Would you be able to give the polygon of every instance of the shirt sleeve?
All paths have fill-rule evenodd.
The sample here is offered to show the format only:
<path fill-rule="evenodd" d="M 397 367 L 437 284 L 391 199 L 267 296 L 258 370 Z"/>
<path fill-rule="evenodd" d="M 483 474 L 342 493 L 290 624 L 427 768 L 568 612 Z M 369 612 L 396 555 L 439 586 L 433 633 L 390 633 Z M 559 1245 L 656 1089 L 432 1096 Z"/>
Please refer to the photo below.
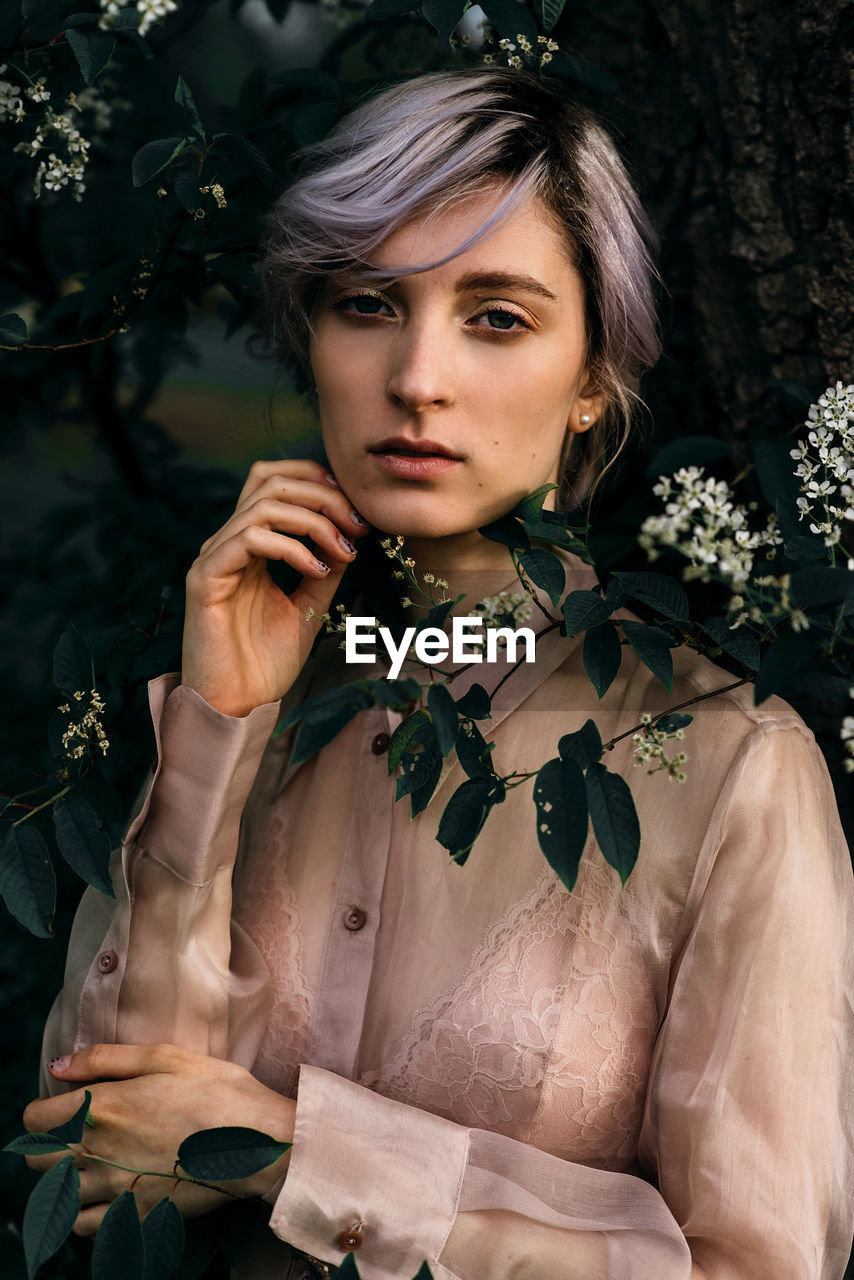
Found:
<path fill-rule="evenodd" d="M 316 1257 L 338 1262 L 357 1232 L 357 1261 L 364 1280 L 410 1280 L 425 1259 L 440 1280 L 540 1280 L 549 1274 L 571 1280 L 842 1280 L 851 1238 L 850 1010 L 851 872 L 824 763 L 806 730 L 759 726 L 734 763 L 704 843 L 674 954 L 669 995 L 651 1072 L 639 1153 L 650 1180 L 573 1164 L 505 1136 L 459 1126 L 310 1066 L 301 1068 L 293 1154 L 288 1174 L 276 1197 L 270 1225 L 279 1236 Z"/>
<path fill-rule="evenodd" d="M 114 902 L 90 887 L 85 892 L 73 925 L 63 988 L 49 1016 L 43 1044 L 42 1092 L 57 1092 L 65 1088 L 43 1070 L 48 1058 L 96 1043 L 171 1043 L 251 1067 L 263 1032 L 270 995 L 267 968 L 248 936 L 231 920 L 231 877 L 237 851 L 241 815 L 279 711 L 279 703 L 260 706 L 244 717 L 223 716 L 173 675 L 150 682 L 150 703 L 157 744 L 155 771 L 122 846 L 113 856 Z"/>

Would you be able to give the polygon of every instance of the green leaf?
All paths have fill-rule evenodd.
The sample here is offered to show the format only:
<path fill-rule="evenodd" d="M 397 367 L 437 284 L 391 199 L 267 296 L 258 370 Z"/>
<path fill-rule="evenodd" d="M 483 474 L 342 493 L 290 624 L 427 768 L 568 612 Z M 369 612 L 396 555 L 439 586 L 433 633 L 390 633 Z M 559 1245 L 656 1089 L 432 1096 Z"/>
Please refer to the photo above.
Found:
<path fill-rule="evenodd" d="M 125 1190 L 109 1207 L 94 1238 L 91 1262 L 91 1280 L 115 1280 L 120 1276 L 122 1280 L 144 1280 L 145 1270 L 145 1257 L 143 1235 L 136 1199 L 131 1190 Z"/>
<path fill-rule="evenodd" d="M 522 526 L 529 538 L 541 540 L 560 547 L 577 555 L 589 563 L 590 559 L 588 550 L 584 542 L 570 529 L 561 523 L 547 518 L 551 513 L 543 511 L 543 519 L 536 521 L 525 521 Z"/>
<path fill-rule="evenodd" d="M 62 634 L 54 650 L 53 657 L 53 677 L 55 685 L 66 694 L 72 697 L 75 692 L 87 692 L 96 686 L 91 653 L 87 643 L 72 622 Z"/>
<path fill-rule="evenodd" d="M 48 0 L 22 0 L 21 7 L 21 14 L 25 22 L 29 23 L 37 18 L 48 2 Z"/>
<path fill-rule="evenodd" d="M 675 579 L 663 574 L 648 572 L 619 572 L 614 575 L 626 594 L 650 606 L 665 616 L 674 619 L 687 619 L 690 615 L 690 609 L 687 597 L 682 587 Z"/>
<path fill-rule="evenodd" d="M 49 1131 L 51 1137 L 66 1143 L 81 1143 L 88 1118 L 92 1095 L 89 1090 L 85 1090 L 83 1103 L 69 1120 Z"/>
<path fill-rule="evenodd" d="M 574 636 L 580 632 L 597 626 L 611 616 L 614 606 L 594 590 L 579 589 L 568 594 L 563 603 L 563 615 L 568 637 Z"/>
<path fill-rule="evenodd" d="M 665 733 L 670 734 L 687 727 L 693 720 L 693 716 L 677 713 L 670 713 L 662 716 L 655 720 L 654 727 L 658 730 Z"/>
<path fill-rule="evenodd" d="M 664 686 L 668 692 L 672 691 L 673 673 L 673 663 L 670 637 L 660 628 L 642 623 L 625 620 L 620 623 L 625 636 L 634 652 Z"/>
<path fill-rule="evenodd" d="M 173 138 L 155 139 L 143 145 L 134 155 L 132 161 L 132 180 L 135 187 L 141 186 L 159 173 L 187 148 L 188 144 L 186 138 Z"/>
<path fill-rule="evenodd" d="M 40 1155 L 62 1151 L 67 1149 L 68 1144 L 46 1133 L 29 1133 L 15 1138 L 3 1148 L 4 1152 L 23 1156 L 30 1155 Z"/>
<path fill-rule="evenodd" d="M 376 679 L 367 680 L 363 683 L 376 705 L 402 711 L 414 700 L 421 696 L 422 688 L 418 681 L 410 677 L 396 680 Z"/>
<path fill-rule="evenodd" d="M 546 483 L 530 493 L 514 508 L 511 514 L 525 520 L 536 521 L 541 520 L 544 502 L 549 493 L 560 487 L 553 483 Z M 519 15 L 520 7 L 516 0 L 508 0 L 514 15 Z M 512 40 L 516 37 L 508 37 Z"/>
<path fill-rule="evenodd" d="M 558 744 L 560 758 L 573 760 L 581 769 L 585 769 L 591 764 L 599 760 L 603 752 L 602 740 L 598 728 L 592 719 L 588 719 L 579 731 L 562 736 Z"/>
<path fill-rule="evenodd" d="M 487 744 L 477 725 L 471 720 L 465 719 L 460 721 L 456 741 L 456 753 L 462 767 L 470 778 L 488 777 L 494 774 L 489 757 L 495 743 Z"/>
<path fill-rule="evenodd" d="M 406 795 L 412 795 L 412 817 L 416 816 L 426 806 L 438 782 L 442 765 L 442 757 L 437 744 L 435 728 L 426 714 L 400 761 L 402 771 L 396 782 L 395 800 L 399 800 Z M 419 751 L 413 750 L 416 746 L 421 747 Z"/>
<path fill-rule="evenodd" d="M 745 625 L 732 630 L 730 620 L 722 616 L 709 619 L 702 624 L 703 629 L 723 649 L 750 670 L 756 670 L 760 662 L 759 647 L 753 634 Z"/>
<path fill-rule="evenodd" d="M 570 891 L 574 888 L 587 837 L 588 825 L 588 810 L 584 774 L 575 760 L 554 758 L 542 766 L 535 779 L 534 790 L 538 843 L 548 863 Z"/>
<path fill-rule="evenodd" d="M 372 682 L 365 680 L 334 687 L 311 695 L 290 710 L 276 728 L 277 735 L 302 720 L 306 720 L 320 722 L 345 709 L 365 709 L 373 704 Z"/>
<path fill-rule="evenodd" d="M 338 104 L 327 100 L 308 104 L 298 112 L 292 123 L 292 132 L 294 140 L 299 147 L 306 147 L 325 137 L 335 124 L 338 117 Z"/>
<path fill-rule="evenodd" d="M 421 1265 L 413 1280 L 434 1280 L 433 1273 L 425 1260 Z"/>
<path fill-rule="evenodd" d="M 466 596 L 464 592 L 452 600 L 448 600 L 432 606 L 416 623 L 416 631 L 419 632 L 428 627 L 435 627 L 442 628 L 453 608 Z"/>
<path fill-rule="evenodd" d="M 534 584 L 546 591 L 553 606 L 557 607 L 565 588 L 566 577 L 563 564 L 554 554 L 543 549 L 535 548 L 527 551 L 523 550 L 519 554 L 519 562 Z"/>
<path fill-rule="evenodd" d="M 536 11 L 544 34 L 548 34 L 558 21 L 565 6 L 566 0 L 536 0 Z"/>
<path fill-rule="evenodd" d="M 389 742 L 388 755 L 388 771 L 390 776 L 401 762 L 403 756 L 413 742 L 418 740 L 418 735 L 420 728 L 429 722 L 429 717 L 423 709 L 419 708 L 398 725 L 392 734 Z"/>
<path fill-rule="evenodd" d="M 61 1160 L 42 1176 L 29 1197 L 24 1214 L 22 1233 L 28 1278 L 32 1279 L 44 1262 L 56 1253 L 68 1236 L 81 1209 L 79 1194 L 80 1178 L 70 1154 Z"/>
<path fill-rule="evenodd" d="M 365 21 L 381 20 L 412 12 L 419 7 L 420 0 L 373 0 L 365 13 Z"/>
<path fill-rule="evenodd" d="M 52 937 L 52 922 L 56 899 L 56 880 L 45 842 L 39 831 L 29 822 L 16 827 L 4 821 L 0 826 L 0 892 L 10 913 L 36 937 Z"/>
<path fill-rule="evenodd" d="M 526 36 L 535 48 L 537 43 L 538 28 L 530 9 L 514 0 L 484 0 L 482 6 L 490 22 L 503 36 L 515 42 L 518 34 Z"/>
<path fill-rule="evenodd" d="M 754 446 L 754 458 L 757 474 L 763 494 L 770 507 L 774 509 L 780 503 L 792 510 L 800 493 L 800 482 L 794 473 L 794 465 L 790 456 L 791 441 L 787 435 L 761 440 Z"/>
<path fill-rule="evenodd" d="M 488 776 L 468 779 L 459 786 L 450 798 L 441 816 L 437 836 L 438 842 L 447 849 L 451 857 L 460 865 L 464 863 L 493 806 L 504 800 L 504 787 L 498 778 Z"/>
<path fill-rule="evenodd" d="M 467 691 L 456 702 L 459 715 L 474 719 L 491 719 L 491 699 L 483 686 L 478 683 L 473 683 Z"/>
<path fill-rule="evenodd" d="M 812 631 L 798 632 L 788 630 L 780 634 L 762 658 L 756 677 L 754 697 L 756 706 L 773 694 L 784 695 L 792 686 L 796 675 L 814 659 L 821 643 Z"/>
<path fill-rule="evenodd" d="M 309 760 L 331 741 L 363 708 L 351 705 L 343 708 L 324 719 L 305 719 L 301 725 L 296 737 L 290 763 L 296 765 Z"/>
<path fill-rule="evenodd" d="M 717 437 L 702 435 L 677 438 L 665 446 L 651 461 L 646 470 L 646 474 L 651 478 L 666 477 L 672 476 L 677 470 L 689 466 L 700 466 L 730 456 L 732 450 L 730 446 Z"/>
<path fill-rule="evenodd" d="M 67 29 L 65 34 L 86 83 L 91 86 L 107 65 L 114 52 L 116 42 L 114 36 L 107 34 L 89 34 L 76 29 Z"/>
<path fill-rule="evenodd" d="M 200 139 L 205 140 L 205 133 L 192 92 L 189 88 L 181 75 L 179 75 L 174 96 L 175 101 L 186 113 L 192 129 Z"/>
<path fill-rule="evenodd" d="M 785 555 L 789 560 L 810 562 L 827 561 L 827 549 L 822 538 L 809 535 L 802 535 L 798 534 L 788 538 L 785 543 Z"/>
<path fill-rule="evenodd" d="M 613 622 L 606 621 L 588 630 L 583 641 L 582 656 L 585 670 L 599 698 L 603 697 L 618 673 L 622 657 L 622 648 L 616 626 Z"/>
<path fill-rule="evenodd" d="M 145 1255 L 144 1280 L 167 1280 L 178 1266 L 184 1249 L 185 1232 L 182 1216 L 170 1197 L 165 1197 L 155 1205 L 146 1217 L 142 1225 L 142 1232 Z"/>
<path fill-rule="evenodd" d="M 52 814 L 55 826 L 57 843 L 63 858 L 82 879 L 110 898 L 115 897 L 109 870 L 111 847 L 110 839 L 94 809 L 81 796 L 71 796 L 58 799 L 54 804 Z"/>
<path fill-rule="evenodd" d="M 13 312 L 0 317 L 0 342 L 17 344 L 25 342 L 29 336 L 27 326 L 23 318 Z"/>
<path fill-rule="evenodd" d="M 791 592 L 801 609 L 835 603 L 854 598 L 854 572 L 845 568 L 821 567 L 798 570 L 791 578 Z"/>
<path fill-rule="evenodd" d="M 459 726 L 459 719 L 457 705 L 445 684 L 435 683 L 428 686 L 427 705 L 435 727 L 437 744 L 442 756 L 446 757 L 455 745 Z"/>
<path fill-rule="evenodd" d="M 181 205 L 188 213 L 192 214 L 200 207 L 202 199 L 197 175 L 189 169 L 185 169 L 176 173 L 173 185 L 175 194 Z"/>
<path fill-rule="evenodd" d="M 434 29 L 443 42 L 448 42 L 462 19 L 466 5 L 464 0 L 422 0 L 421 11 L 424 18 Z"/>
<path fill-rule="evenodd" d="M 178 1163 L 183 1171 L 192 1177 L 209 1181 L 229 1181 L 246 1178 L 276 1162 L 293 1144 L 280 1142 L 267 1135 L 246 1127 L 224 1126 L 200 1131 L 189 1136 L 178 1148 Z"/>
<path fill-rule="evenodd" d="M 530 546 L 530 541 L 526 532 L 521 523 L 508 514 L 497 520 L 479 528 L 478 532 L 485 537 L 514 549 L 523 548 L 527 550 Z"/>
<path fill-rule="evenodd" d="M 627 783 L 599 762 L 589 767 L 585 776 L 589 810 L 596 840 L 605 859 L 619 874 L 624 886 L 636 862 L 640 843 L 640 828 L 632 794 Z"/>
<path fill-rule="evenodd" d="M 419 775 L 423 780 L 410 792 L 411 816 L 414 820 L 428 805 L 440 780 L 442 768 L 442 757 L 433 734 L 424 751 L 425 762 Z"/>

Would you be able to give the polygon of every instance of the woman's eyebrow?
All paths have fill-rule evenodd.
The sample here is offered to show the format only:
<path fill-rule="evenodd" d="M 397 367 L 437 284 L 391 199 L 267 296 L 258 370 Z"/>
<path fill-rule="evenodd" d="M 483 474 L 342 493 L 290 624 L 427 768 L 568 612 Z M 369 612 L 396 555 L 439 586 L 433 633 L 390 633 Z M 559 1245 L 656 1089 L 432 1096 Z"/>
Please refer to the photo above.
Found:
<path fill-rule="evenodd" d="M 479 289 L 491 290 L 505 288 L 515 288 L 534 293 L 551 301 L 558 301 L 556 295 L 532 276 L 510 272 L 492 272 L 484 273 L 480 272 L 470 272 L 458 279 L 455 287 L 457 292 L 464 292 Z"/>

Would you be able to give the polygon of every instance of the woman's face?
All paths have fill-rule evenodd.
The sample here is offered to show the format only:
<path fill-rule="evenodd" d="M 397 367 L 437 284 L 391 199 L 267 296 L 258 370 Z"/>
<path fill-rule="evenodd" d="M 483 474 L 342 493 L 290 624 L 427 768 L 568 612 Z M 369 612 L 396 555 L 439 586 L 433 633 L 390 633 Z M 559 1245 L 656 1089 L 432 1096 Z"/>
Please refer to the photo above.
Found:
<path fill-rule="evenodd" d="M 315 310 L 310 356 L 317 388 L 324 445 L 335 477 L 358 510 L 377 528 L 412 539 L 443 538 L 485 541 L 473 531 L 510 510 L 524 495 L 547 481 L 555 482 L 565 433 L 585 430 L 601 412 L 601 401 L 587 381 L 583 288 L 562 236 L 540 201 L 530 201 L 475 246 L 439 267 L 393 279 L 393 267 L 441 258 L 482 223 L 496 203 L 489 191 L 431 219 L 416 219 L 390 235 L 377 249 L 375 265 L 390 268 L 387 282 L 349 272 L 329 280 Z"/>

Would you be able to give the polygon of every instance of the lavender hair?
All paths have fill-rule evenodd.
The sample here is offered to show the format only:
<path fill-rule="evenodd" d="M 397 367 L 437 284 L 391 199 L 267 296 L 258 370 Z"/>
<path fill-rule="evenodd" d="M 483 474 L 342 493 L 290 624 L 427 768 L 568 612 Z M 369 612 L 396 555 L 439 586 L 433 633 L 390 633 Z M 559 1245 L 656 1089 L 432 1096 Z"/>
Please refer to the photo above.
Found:
<path fill-rule="evenodd" d="M 433 216 L 492 185 L 496 188 L 496 206 L 482 225 L 442 259 L 402 267 L 396 274 L 426 270 L 467 250 L 531 197 L 539 197 L 563 231 L 585 287 L 589 374 L 605 400 L 605 414 L 589 432 L 567 439 L 558 505 L 589 494 L 628 440 L 641 372 L 656 362 L 660 351 L 654 299 L 656 237 L 612 141 L 592 115 L 543 79 L 510 69 L 485 68 L 423 75 L 379 94 L 347 115 L 327 138 L 304 151 L 299 177 L 276 202 L 266 220 L 259 267 L 271 341 L 280 359 L 293 363 L 308 378 L 312 309 L 326 276 L 354 264 L 370 268 L 372 254 L 389 234 L 414 217 Z"/>

